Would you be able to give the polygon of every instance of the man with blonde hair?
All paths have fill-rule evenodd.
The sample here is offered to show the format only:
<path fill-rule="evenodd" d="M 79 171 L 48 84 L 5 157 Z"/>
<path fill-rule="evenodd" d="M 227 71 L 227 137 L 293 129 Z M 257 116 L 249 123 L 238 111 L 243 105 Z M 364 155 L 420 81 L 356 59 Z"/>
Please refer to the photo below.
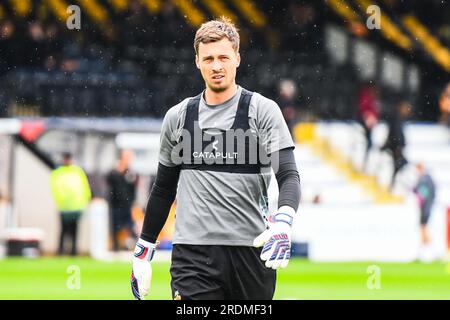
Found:
<path fill-rule="evenodd" d="M 291 242 L 291 229 L 300 199 L 300 181 L 293 152 L 294 144 L 279 107 L 275 102 L 255 92 L 250 92 L 236 84 L 236 72 L 241 60 L 239 52 L 239 33 L 229 20 L 223 18 L 205 23 L 196 32 L 194 43 L 195 62 L 205 82 L 205 90 L 197 96 L 188 98 L 171 108 L 165 116 L 162 126 L 158 173 L 148 201 L 142 233 L 137 243 L 133 259 L 132 290 L 136 299 L 142 299 L 149 293 L 152 271 L 150 262 L 155 252 L 158 236 L 167 218 L 172 203 L 177 196 L 176 217 L 171 269 L 173 299 L 272 299 L 275 289 L 276 269 L 286 267 L 290 258 Z M 272 167 L 278 182 L 280 192 L 277 212 L 271 215 L 268 211 L 268 188 L 270 181 Z"/>

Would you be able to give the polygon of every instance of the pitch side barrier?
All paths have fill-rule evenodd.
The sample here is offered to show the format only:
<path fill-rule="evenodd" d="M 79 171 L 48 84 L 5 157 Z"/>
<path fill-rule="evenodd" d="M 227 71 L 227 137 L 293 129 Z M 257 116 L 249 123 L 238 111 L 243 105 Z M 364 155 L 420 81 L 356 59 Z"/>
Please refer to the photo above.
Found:
<path fill-rule="evenodd" d="M 84 214 L 80 223 L 79 252 L 101 258 L 105 257 L 108 249 L 108 206 L 104 199 L 105 191 L 104 175 L 114 167 L 119 148 L 133 148 L 126 135 L 121 139 L 119 147 L 115 137 L 125 134 L 142 135 L 137 138 L 142 139 L 144 134 L 159 135 L 162 120 L 150 118 L 110 118 L 106 119 L 96 118 L 26 118 L 22 119 L 0 119 L 0 131 L 7 136 L 11 146 L 10 157 L 1 163 L 8 163 L 8 168 L 2 168 L 8 178 L 1 193 L 8 195 L 13 209 L 14 217 L 8 219 L 8 228 L 33 228 L 41 230 L 43 235 L 39 250 L 43 253 L 53 254 L 57 248 L 59 224 L 57 211 L 50 192 L 49 179 L 51 170 L 58 165 L 62 152 L 72 152 L 77 164 L 83 167 L 88 174 L 95 199 Z M 150 172 L 139 172 L 143 177 L 142 197 L 145 201 Z M 145 158 L 146 154 L 139 149 L 136 158 L 142 163 L 146 163 Z M 155 145 L 153 139 L 149 145 Z"/>

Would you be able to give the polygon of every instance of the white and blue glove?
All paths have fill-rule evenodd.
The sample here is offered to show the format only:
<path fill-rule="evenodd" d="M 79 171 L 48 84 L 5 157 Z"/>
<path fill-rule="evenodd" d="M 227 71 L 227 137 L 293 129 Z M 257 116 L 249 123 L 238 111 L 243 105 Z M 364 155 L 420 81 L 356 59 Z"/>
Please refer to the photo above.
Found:
<path fill-rule="evenodd" d="M 277 213 L 269 217 L 269 226 L 265 231 L 255 238 L 253 243 L 254 247 L 263 247 L 260 258 L 264 261 L 267 268 L 278 269 L 287 267 L 291 254 L 291 230 L 295 213 L 294 209 L 288 206 L 284 206 L 279 209 Z"/>
<path fill-rule="evenodd" d="M 136 300 L 144 300 L 146 295 L 149 293 L 151 285 L 152 270 L 151 263 L 158 243 L 153 243 L 146 241 L 142 239 L 139 239 L 136 245 L 133 257 L 133 263 L 131 277 L 131 286 L 132 292 Z"/>

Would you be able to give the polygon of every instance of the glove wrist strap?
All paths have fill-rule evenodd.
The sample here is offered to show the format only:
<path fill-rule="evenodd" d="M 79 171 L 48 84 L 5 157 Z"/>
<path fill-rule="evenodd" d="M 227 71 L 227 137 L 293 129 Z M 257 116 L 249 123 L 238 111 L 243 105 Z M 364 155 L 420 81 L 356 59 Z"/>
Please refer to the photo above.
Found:
<path fill-rule="evenodd" d="M 278 223 L 280 222 L 285 223 L 292 227 L 293 222 L 295 213 L 294 209 L 288 206 L 283 206 L 281 207 L 280 207 L 277 213 L 271 216 L 270 215 L 269 221 L 273 223 Z"/>
<path fill-rule="evenodd" d="M 140 238 L 136 244 L 136 246 L 134 252 L 134 257 L 138 258 L 138 259 L 146 261 L 151 261 L 153 258 L 156 250 L 156 246 L 160 243 L 159 242 L 158 240 L 156 243 L 152 243 L 144 240 Z"/>

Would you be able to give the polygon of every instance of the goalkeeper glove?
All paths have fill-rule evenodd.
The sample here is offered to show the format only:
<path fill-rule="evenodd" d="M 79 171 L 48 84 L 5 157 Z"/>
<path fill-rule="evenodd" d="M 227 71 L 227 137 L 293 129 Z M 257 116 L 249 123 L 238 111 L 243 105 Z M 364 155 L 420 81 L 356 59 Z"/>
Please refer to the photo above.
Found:
<path fill-rule="evenodd" d="M 253 245 L 256 247 L 263 247 L 260 258 L 265 261 L 265 266 L 273 269 L 284 268 L 288 265 L 291 253 L 291 229 L 295 212 L 295 210 L 288 206 L 284 206 L 279 209 L 277 213 L 269 217 L 269 225 L 267 229 L 257 237 L 254 240 Z"/>
<path fill-rule="evenodd" d="M 136 245 L 133 257 L 133 263 L 131 277 L 131 284 L 132 292 L 136 300 L 144 300 L 144 297 L 148 294 L 150 290 L 152 273 L 151 261 L 154 255 L 158 241 L 156 244 L 146 241 L 142 239 L 139 239 Z"/>

